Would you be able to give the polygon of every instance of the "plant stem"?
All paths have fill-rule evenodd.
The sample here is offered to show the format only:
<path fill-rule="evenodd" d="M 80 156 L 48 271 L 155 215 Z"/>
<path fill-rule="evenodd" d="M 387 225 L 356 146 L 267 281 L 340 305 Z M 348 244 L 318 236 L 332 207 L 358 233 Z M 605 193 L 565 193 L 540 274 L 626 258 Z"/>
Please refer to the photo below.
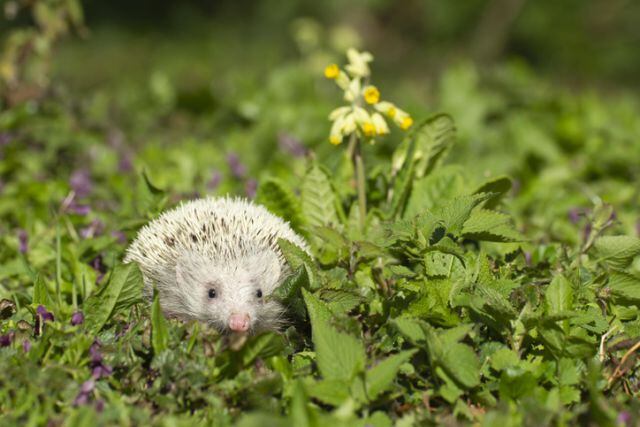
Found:
<path fill-rule="evenodd" d="M 356 142 L 353 159 L 355 166 L 357 187 L 359 211 L 359 216 L 360 230 L 363 234 L 365 230 L 366 212 L 366 182 L 364 166 L 359 140 Z"/>

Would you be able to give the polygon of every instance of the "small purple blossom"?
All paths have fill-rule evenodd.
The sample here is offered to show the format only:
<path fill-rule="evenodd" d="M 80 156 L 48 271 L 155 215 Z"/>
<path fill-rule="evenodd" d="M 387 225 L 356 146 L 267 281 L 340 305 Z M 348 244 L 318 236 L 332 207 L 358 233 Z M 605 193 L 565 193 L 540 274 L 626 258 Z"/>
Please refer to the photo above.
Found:
<path fill-rule="evenodd" d="M 31 342 L 27 339 L 25 339 L 22 343 L 22 347 L 24 352 L 27 353 L 31 350 L 32 346 Z"/>
<path fill-rule="evenodd" d="M 568 217 L 571 222 L 571 223 L 576 224 L 579 222 L 581 214 L 582 214 L 581 210 L 578 208 L 571 208 L 568 212 Z"/>
<path fill-rule="evenodd" d="M 278 135 L 278 142 L 280 149 L 293 156 L 298 158 L 306 156 L 307 151 L 306 147 L 295 137 L 289 134 L 283 132 Z"/>
<path fill-rule="evenodd" d="M 240 162 L 238 155 L 234 153 L 229 153 L 227 156 L 227 162 L 230 169 L 234 177 L 238 179 L 242 179 L 246 174 L 246 166 Z"/>
<path fill-rule="evenodd" d="M 36 310 L 37 314 L 41 318 L 43 322 L 46 321 L 54 321 L 54 317 L 53 313 L 49 312 L 43 305 L 39 305 Z"/>
<path fill-rule="evenodd" d="M 87 394 L 91 392 L 95 387 L 95 381 L 92 379 L 90 379 L 86 381 L 81 385 L 81 393 L 85 393 Z"/>
<path fill-rule="evenodd" d="M 11 331 L 6 334 L 0 336 L 0 347 L 7 347 L 11 345 L 13 341 L 15 336 L 15 332 Z"/>
<path fill-rule="evenodd" d="M 119 231 L 112 231 L 111 236 L 116 238 L 117 242 L 121 244 L 126 244 L 127 242 L 127 238 L 125 234 L 123 232 Z"/>
<path fill-rule="evenodd" d="M 211 175 L 211 177 L 207 183 L 207 188 L 210 190 L 215 190 L 219 185 L 222 179 L 222 176 L 220 172 L 216 170 L 214 170 Z"/>
<path fill-rule="evenodd" d="M 246 196 L 250 198 L 254 198 L 256 194 L 258 185 L 258 182 L 254 179 L 248 179 L 245 184 L 245 192 Z"/>
<path fill-rule="evenodd" d="M 70 185 L 77 197 L 81 198 L 86 197 L 92 192 L 93 186 L 89 171 L 86 169 L 78 169 L 71 174 L 70 181 Z"/>
<path fill-rule="evenodd" d="M 93 219 L 89 226 L 85 227 L 80 230 L 80 235 L 85 239 L 91 238 L 102 234 L 104 230 L 104 223 L 98 219 Z"/>
<path fill-rule="evenodd" d="M 95 410 L 98 412 L 102 412 L 104 409 L 105 404 L 104 400 L 96 400 L 95 405 Z"/>
<path fill-rule="evenodd" d="M 20 229 L 18 232 L 19 250 L 21 254 L 25 254 L 28 250 L 28 237 L 27 233 L 24 229 Z"/>
<path fill-rule="evenodd" d="M 5 132 L 1 132 L 0 135 L 0 147 L 8 145 L 13 139 L 13 136 L 9 133 Z"/>
<path fill-rule="evenodd" d="M 119 172 L 124 172 L 122 173 L 131 172 L 133 169 L 133 164 L 132 155 L 130 152 L 126 151 L 121 153 L 120 156 L 118 164 L 118 168 Z"/>
<path fill-rule="evenodd" d="M 78 311 L 74 313 L 71 318 L 71 325 L 74 326 L 81 325 L 84 321 L 84 314 L 80 311 Z"/>
<path fill-rule="evenodd" d="M 617 418 L 617 424 L 626 426 L 630 426 L 632 422 L 632 418 L 631 414 L 627 411 L 624 411 L 620 412 Z"/>
<path fill-rule="evenodd" d="M 524 254 L 525 262 L 527 266 L 531 266 L 532 262 L 532 256 L 531 252 L 527 251 L 525 251 Z"/>
<path fill-rule="evenodd" d="M 100 351 L 101 346 L 100 342 L 96 340 L 90 347 L 89 351 L 90 359 L 91 359 L 90 366 L 92 370 L 92 378 L 97 379 L 108 376 L 112 374 L 112 368 L 109 366 L 103 363 L 103 357 Z"/>
<path fill-rule="evenodd" d="M 584 228 L 583 231 L 583 241 L 588 241 L 592 231 L 592 225 L 591 223 L 587 223 Z"/>
<path fill-rule="evenodd" d="M 67 211 L 73 213 L 77 215 L 84 216 L 88 215 L 91 211 L 91 207 L 89 205 L 85 205 L 79 204 L 74 201 L 72 201 L 68 206 L 66 210 Z"/>

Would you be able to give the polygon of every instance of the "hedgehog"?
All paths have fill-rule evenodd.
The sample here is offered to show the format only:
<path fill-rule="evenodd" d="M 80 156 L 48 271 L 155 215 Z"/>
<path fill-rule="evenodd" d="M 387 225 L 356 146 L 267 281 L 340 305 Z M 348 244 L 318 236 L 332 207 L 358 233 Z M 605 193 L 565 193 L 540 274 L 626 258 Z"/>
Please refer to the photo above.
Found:
<path fill-rule="evenodd" d="M 284 309 L 281 304 L 269 297 L 291 272 L 278 245 L 278 238 L 287 239 L 309 254 L 305 240 L 290 228 L 287 222 L 269 212 L 266 208 L 241 198 L 222 197 L 192 200 L 162 214 L 142 228 L 127 250 L 124 263 L 138 263 L 143 276 L 145 297 L 150 300 L 156 287 L 164 315 L 185 320 L 196 320 L 212 325 L 222 332 L 251 333 L 263 330 L 277 330 L 281 326 Z"/>

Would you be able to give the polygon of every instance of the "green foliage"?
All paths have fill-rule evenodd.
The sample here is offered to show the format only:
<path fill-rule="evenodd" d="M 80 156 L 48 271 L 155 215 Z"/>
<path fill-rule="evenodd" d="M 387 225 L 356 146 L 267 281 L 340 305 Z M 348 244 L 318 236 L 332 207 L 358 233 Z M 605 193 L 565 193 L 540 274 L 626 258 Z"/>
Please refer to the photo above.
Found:
<path fill-rule="evenodd" d="M 630 98 L 563 92 L 516 65 L 502 66 L 485 76 L 467 64 L 445 69 L 433 91 L 433 105 L 424 106 L 411 85 L 383 88 L 413 99 L 417 121 L 407 138 L 362 147 L 366 166 L 367 218 L 361 230 L 351 164 L 339 149 L 325 143 L 327 106 L 313 68 L 323 53 L 276 66 L 263 76 L 249 67 L 242 73 L 188 89 L 168 71 L 154 70 L 146 85 L 93 89 L 81 99 L 61 87 L 38 102 L 16 105 L 0 112 L 0 367 L 0 425 L 298 425 L 302 426 L 517 425 L 614 425 L 640 417 L 637 345 L 640 334 L 640 241 L 637 237 L 638 104 Z M 308 238 L 310 254 L 286 241 L 277 242 L 291 273 L 271 296 L 287 308 L 282 330 L 247 336 L 222 335 L 205 324 L 163 317 L 157 294 L 151 302 L 142 297 L 142 275 L 134 264 L 121 264 L 126 246 L 140 227 L 167 207 L 194 196 L 248 193 L 253 179 L 258 178 L 257 200 Z M 275 148 L 281 140 L 305 143 L 303 156 Z M 437 107 L 452 113 L 426 116 Z"/>

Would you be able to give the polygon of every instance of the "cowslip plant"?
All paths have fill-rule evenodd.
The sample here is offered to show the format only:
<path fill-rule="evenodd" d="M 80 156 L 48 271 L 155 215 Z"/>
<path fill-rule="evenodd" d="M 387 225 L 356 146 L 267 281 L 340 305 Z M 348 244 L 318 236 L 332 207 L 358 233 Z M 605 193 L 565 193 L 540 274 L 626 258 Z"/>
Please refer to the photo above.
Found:
<path fill-rule="evenodd" d="M 348 139 L 347 156 L 352 160 L 356 176 L 360 225 L 362 232 L 366 217 L 366 177 L 362 151 L 362 141 L 367 141 L 372 144 L 380 137 L 387 135 L 390 131 L 386 119 L 392 120 L 401 130 L 408 130 L 413 124 L 413 120 L 409 114 L 392 103 L 381 99 L 380 90 L 370 82 L 371 74 L 369 63 L 373 61 L 373 55 L 368 52 L 360 52 L 352 48 L 347 51 L 348 63 L 343 70 L 335 63 L 327 66 L 324 71 L 325 77 L 335 81 L 336 85 L 344 91 L 344 100 L 348 105 L 341 106 L 333 110 L 329 115 L 329 119 L 332 123 L 329 138 L 331 144 L 338 145 Z"/>

